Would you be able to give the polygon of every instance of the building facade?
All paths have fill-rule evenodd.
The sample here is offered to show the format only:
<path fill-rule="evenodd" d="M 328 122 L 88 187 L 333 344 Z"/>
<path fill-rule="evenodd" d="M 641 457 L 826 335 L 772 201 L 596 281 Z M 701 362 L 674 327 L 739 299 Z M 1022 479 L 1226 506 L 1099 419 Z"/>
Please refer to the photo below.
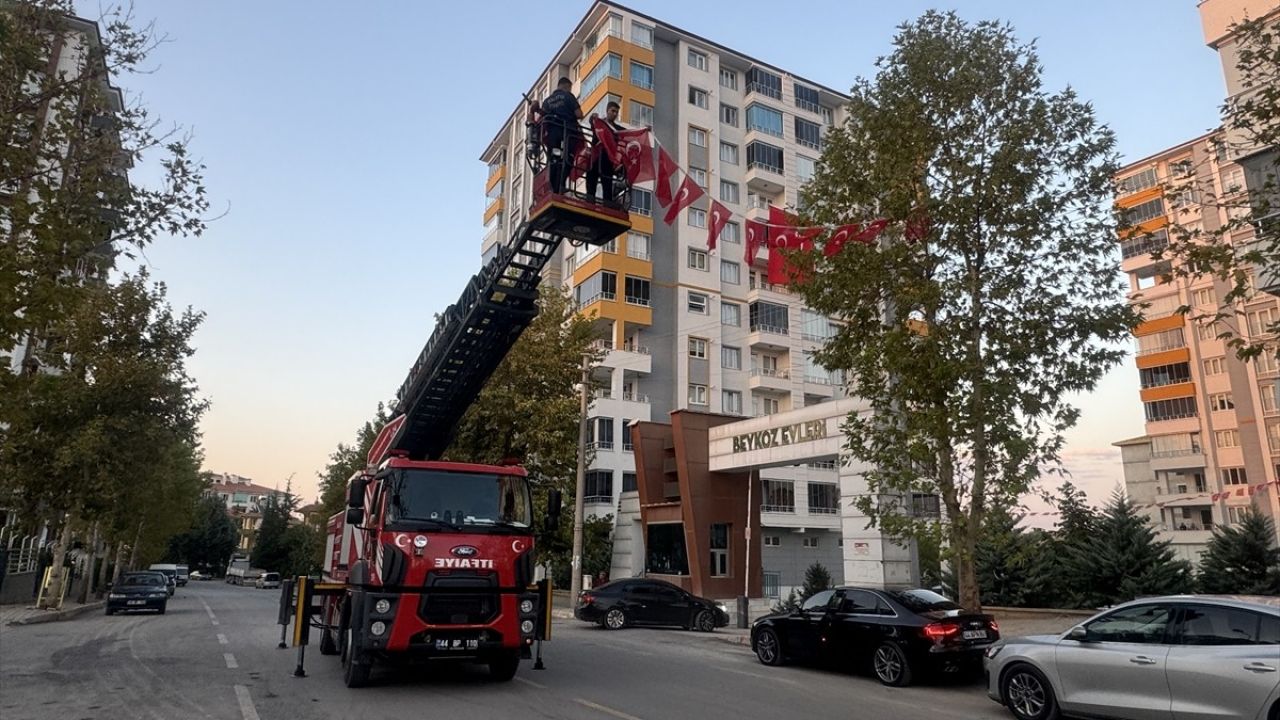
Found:
<path fill-rule="evenodd" d="M 593 5 L 530 89 L 530 98 L 545 98 L 560 77 L 570 77 L 585 113 L 602 115 L 609 100 L 621 103 L 620 122 L 629 127 L 651 126 L 656 140 L 708 193 L 669 225 L 662 222 L 650 182 L 632 189 L 632 231 L 603 248 L 562 248 L 544 283 L 563 285 L 600 327 L 606 356 L 594 373 L 598 390 L 590 412 L 590 439 L 596 456 L 587 474 L 587 512 L 616 517 L 614 577 L 638 575 L 646 570 L 630 422 L 666 421 L 673 411 L 683 410 L 743 417 L 776 414 L 842 397 L 843 377 L 810 363 L 809 356 L 832 332 L 827 318 L 807 310 L 798 297 L 764 280 L 765 249 L 748 263 L 743 246 L 743 218 L 767 218 L 770 206 L 796 206 L 800 186 L 812 176 L 826 128 L 841 120 L 846 95 L 614 3 L 601 1 Z M 839 483 L 834 460 L 770 469 L 761 474 L 764 592 L 776 596 L 802 583 L 805 567 L 819 560 L 840 580 Z M 515 108 L 481 158 L 489 166 L 482 252 L 487 260 L 525 218 L 533 182 L 524 160 L 524 104 Z M 738 216 L 722 232 L 717 253 L 707 253 L 707 207 L 714 197 Z"/>
<path fill-rule="evenodd" d="M 1121 268 L 1129 280 L 1131 302 L 1144 304 L 1144 321 L 1136 330 L 1136 369 L 1139 375 L 1146 423 L 1146 436 L 1121 442 L 1127 492 L 1149 514 L 1162 538 L 1170 540 L 1181 556 L 1195 562 L 1217 526 L 1235 524 L 1250 505 L 1280 521 L 1280 488 L 1273 484 L 1280 476 L 1280 413 L 1275 394 L 1280 368 L 1274 351 L 1244 363 L 1220 336 L 1224 329 L 1204 318 L 1216 314 L 1231 286 L 1230 281 L 1209 277 L 1187 278 L 1173 276 L 1171 260 L 1153 256 L 1168 244 L 1173 225 L 1214 234 L 1228 222 L 1227 212 L 1217 202 L 1200 203 L 1204 198 L 1228 198 L 1244 190 L 1244 170 L 1223 152 L 1220 133 L 1210 133 L 1124 167 L 1117 176 L 1118 204 L 1132 228 L 1121 237 Z M 1280 319 L 1280 299 L 1257 291 L 1240 306 L 1229 330 L 1254 339 L 1263 337 L 1265 328 Z M 1234 232 L 1229 241 L 1243 245 L 1253 241 L 1253 228 L 1245 226 Z M 1190 191 L 1169 197 L 1167 187 L 1190 187 Z"/>
<path fill-rule="evenodd" d="M 211 482 L 205 493 L 219 497 L 226 504 L 227 510 L 239 533 L 238 551 L 248 554 L 252 550 L 257 535 L 262 523 L 262 506 L 271 496 L 284 496 L 286 492 L 254 484 L 249 478 L 227 473 L 213 475 Z"/>

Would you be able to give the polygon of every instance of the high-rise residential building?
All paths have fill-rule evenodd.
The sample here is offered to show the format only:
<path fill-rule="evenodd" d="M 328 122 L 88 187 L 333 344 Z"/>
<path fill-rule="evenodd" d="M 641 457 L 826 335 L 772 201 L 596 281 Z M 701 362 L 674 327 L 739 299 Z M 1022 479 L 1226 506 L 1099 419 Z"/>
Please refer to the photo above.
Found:
<path fill-rule="evenodd" d="M 596 455 L 587 475 L 587 512 L 616 517 L 614 576 L 643 572 L 636 472 L 628 422 L 667 419 L 672 411 L 683 409 L 747 417 L 772 414 L 842 397 L 843 377 L 811 363 L 809 356 L 833 331 L 829 319 L 807 309 L 798 296 L 766 281 L 764 248 L 751 263 L 744 256 L 743 219 L 767 218 L 770 206 L 796 206 L 800 186 L 812 176 L 826 129 L 841 120 L 845 94 L 610 1 L 595 2 L 533 84 L 528 96 L 541 100 L 562 76 L 570 78 L 586 115 L 603 114 L 609 100 L 621 103 L 620 121 L 628 127 L 651 126 L 656 139 L 708 193 L 667 226 L 648 182 L 631 189 L 631 232 L 602 248 L 563 246 L 544 283 L 561 283 L 573 293 L 582 312 L 600 324 L 607 353 L 595 376 L 599 389 L 590 410 L 590 439 Z M 763 470 L 762 537 L 766 595 L 801 584 L 805 567 L 819 561 L 839 577 L 841 563 L 838 477 L 834 462 Z M 488 259 L 523 221 L 530 202 L 532 179 L 525 163 L 525 107 L 519 103 L 480 157 L 489 166 L 482 252 Z M 707 252 L 707 208 L 715 198 L 737 215 L 724 229 L 717 252 Z"/>
<path fill-rule="evenodd" d="M 1250 505 L 1280 521 L 1280 439 L 1280 413 L 1275 394 L 1280 368 L 1274 351 L 1244 363 L 1220 336 L 1224 329 L 1199 318 L 1217 313 L 1232 283 L 1212 276 L 1187 278 L 1170 273 L 1174 260 L 1152 256 L 1167 245 L 1174 224 L 1215 234 L 1228 222 L 1228 211 L 1215 202 L 1201 204 L 1202 198 L 1229 198 L 1244 191 L 1244 170 L 1223 151 L 1216 131 L 1132 163 L 1117 173 L 1118 203 L 1132 228 L 1121 239 L 1122 270 L 1129 278 L 1132 302 L 1145 304 L 1143 323 L 1136 330 L 1136 363 L 1146 421 L 1145 436 L 1117 443 L 1123 451 L 1126 488 L 1133 501 L 1144 506 L 1163 539 L 1169 539 L 1182 557 L 1196 561 L 1216 526 L 1236 524 Z M 1228 322 L 1235 333 L 1257 340 L 1280 316 L 1280 299 L 1257 291 L 1237 308 L 1241 312 Z M 1230 242 L 1244 245 L 1253 239 L 1254 229 L 1247 225 L 1231 233 Z M 1167 191 L 1170 186 L 1191 188 L 1172 198 Z"/>

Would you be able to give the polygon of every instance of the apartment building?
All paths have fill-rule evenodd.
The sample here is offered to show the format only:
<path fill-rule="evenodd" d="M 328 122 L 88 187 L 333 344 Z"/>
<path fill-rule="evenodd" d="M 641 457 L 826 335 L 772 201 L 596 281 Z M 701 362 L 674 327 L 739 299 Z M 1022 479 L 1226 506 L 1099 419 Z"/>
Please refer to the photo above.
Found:
<path fill-rule="evenodd" d="M 205 490 L 205 494 L 218 496 L 226 505 L 227 511 L 239 532 L 238 549 L 246 553 L 251 551 L 262 522 L 262 505 L 272 496 L 284 496 L 285 492 L 255 484 L 248 478 L 228 473 L 220 473 L 213 476 L 210 486 Z"/>
<path fill-rule="evenodd" d="M 1117 202 L 1134 228 L 1120 239 L 1123 272 L 1128 276 L 1132 302 L 1148 304 L 1136 333 L 1136 369 L 1139 374 L 1147 434 L 1115 444 L 1122 449 L 1127 492 L 1148 513 L 1163 539 L 1169 539 L 1182 557 L 1196 562 L 1216 526 L 1235 524 L 1250 504 L 1280 521 L 1280 445 L 1280 413 L 1275 394 L 1280 368 L 1274 352 L 1244 363 L 1219 335 L 1224 329 L 1199 318 L 1216 313 L 1231 283 L 1211 277 L 1189 279 L 1170 276 L 1171 260 L 1152 257 L 1168 244 L 1171 223 L 1215 233 L 1228 221 L 1227 212 L 1216 204 L 1200 204 L 1202 197 L 1227 198 L 1244 190 L 1244 170 L 1223 152 L 1219 133 L 1210 133 L 1131 164 L 1119 171 Z M 1239 307 L 1243 314 L 1230 322 L 1232 331 L 1255 339 L 1280 317 L 1280 299 L 1257 291 Z M 1229 241 L 1244 244 L 1253 240 L 1253 228 L 1243 227 Z M 1164 188 L 1186 186 L 1190 180 L 1191 190 L 1169 198 Z M 1192 309 L 1186 315 L 1177 312 L 1183 305 Z"/>
<path fill-rule="evenodd" d="M 745 417 L 773 414 L 842 397 L 843 377 L 813 364 L 808 355 L 833 331 L 829 319 L 806 309 L 798 297 L 765 281 L 765 249 L 750 263 L 744 256 L 742 220 L 767 217 L 769 206 L 796 206 L 798 188 L 812 175 L 826 128 L 840 120 L 846 95 L 613 2 L 595 2 L 534 83 L 529 97 L 544 98 L 562 75 L 571 78 L 584 112 L 603 114 L 608 101 L 621 103 L 620 121 L 628 127 L 651 126 L 656 139 L 708 193 L 670 225 L 657 221 L 652 182 L 632 189 L 632 231 L 601 249 L 564 247 L 547 280 L 569 287 L 583 312 L 600 324 L 606 357 L 594 376 L 599 388 L 589 414 L 595 459 L 587 475 L 587 512 L 616 517 L 614 577 L 636 575 L 646 570 L 636 489 L 636 467 L 628 425 L 633 421 L 666 421 L 672 411 L 683 409 Z M 775 595 L 801 583 L 805 566 L 819 560 L 839 578 L 841 564 L 838 478 L 834 462 L 763 471 L 762 524 L 766 594 Z M 524 160 L 524 107 L 518 105 L 480 158 L 489 166 L 482 252 L 487 259 L 523 220 L 533 184 Z M 707 252 L 707 208 L 715 198 L 738 216 L 724 228 L 716 253 Z"/>

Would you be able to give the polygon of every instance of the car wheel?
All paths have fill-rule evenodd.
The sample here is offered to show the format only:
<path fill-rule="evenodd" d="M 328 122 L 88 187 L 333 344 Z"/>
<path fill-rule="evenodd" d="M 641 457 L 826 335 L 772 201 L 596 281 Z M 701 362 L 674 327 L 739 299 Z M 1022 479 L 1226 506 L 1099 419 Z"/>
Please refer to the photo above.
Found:
<path fill-rule="evenodd" d="M 371 668 L 371 664 L 366 656 L 355 646 L 352 627 L 346 628 L 345 650 L 343 656 L 343 679 L 347 688 L 360 688 L 368 684 Z"/>
<path fill-rule="evenodd" d="M 116 611 L 115 609 L 109 607 L 105 609 L 105 615 L 109 616 L 113 615 Z"/>
<path fill-rule="evenodd" d="M 166 613 L 166 605 L 161 605 L 159 609 L 158 610 L 158 614 L 162 615 Z"/>
<path fill-rule="evenodd" d="M 884 685 L 898 687 L 910 685 L 912 681 L 912 670 L 906 656 L 897 644 L 890 642 L 884 642 L 877 649 L 873 657 L 873 668 L 877 677 Z"/>
<path fill-rule="evenodd" d="M 611 630 L 620 630 L 627 626 L 628 620 L 625 610 L 618 607 L 614 607 L 607 611 L 604 617 L 604 628 Z"/>
<path fill-rule="evenodd" d="M 1001 697 L 1004 703 L 1018 720 L 1057 720 L 1060 714 L 1051 685 L 1042 673 L 1031 665 L 1019 664 L 1007 670 L 1001 684 Z"/>
<path fill-rule="evenodd" d="M 761 629 L 756 639 L 755 648 L 756 655 L 761 663 L 770 666 L 779 666 L 783 664 L 784 657 L 778 635 L 772 628 L 766 627 Z"/>
<path fill-rule="evenodd" d="M 505 682 L 513 679 L 519 666 L 520 658 L 518 651 L 512 651 L 501 656 L 489 662 L 488 666 L 490 677 L 496 681 Z"/>
<path fill-rule="evenodd" d="M 713 632 L 715 628 L 715 619 L 713 615 L 710 611 L 704 609 L 698 612 L 694 621 L 694 628 L 701 632 Z"/>

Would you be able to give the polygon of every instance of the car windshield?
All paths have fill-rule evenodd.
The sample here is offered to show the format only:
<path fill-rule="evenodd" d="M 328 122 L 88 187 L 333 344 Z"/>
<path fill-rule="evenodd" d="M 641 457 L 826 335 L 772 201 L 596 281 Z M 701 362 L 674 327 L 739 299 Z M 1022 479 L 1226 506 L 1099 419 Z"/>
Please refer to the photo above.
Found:
<path fill-rule="evenodd" d="M 899 591 L 889 593 L 894 599 L 913 612 L 924 612 L 942 610 L 953 610 L 962 609 L 960 605 L 933 591 L 922 589 L 913 589 L 915 590 Z"/>
<path fill-rule="evenodd" d="M 152 575 L 136 575 L 132 576 L 124 576 L 122 586 L 156 586 L 161 585 L 163 581 L 160 577 Z"/>
<path fill-rule="evenodd" d="M 531 504 L 527 479 L 519 476 L 423 470 L 400 470 L 391 484 L 391 496 L 387 505 L 388 526 L 411 527 L 424 521 L 436 521 L 458 526 L 527 528 L 531 526 Z"/>

